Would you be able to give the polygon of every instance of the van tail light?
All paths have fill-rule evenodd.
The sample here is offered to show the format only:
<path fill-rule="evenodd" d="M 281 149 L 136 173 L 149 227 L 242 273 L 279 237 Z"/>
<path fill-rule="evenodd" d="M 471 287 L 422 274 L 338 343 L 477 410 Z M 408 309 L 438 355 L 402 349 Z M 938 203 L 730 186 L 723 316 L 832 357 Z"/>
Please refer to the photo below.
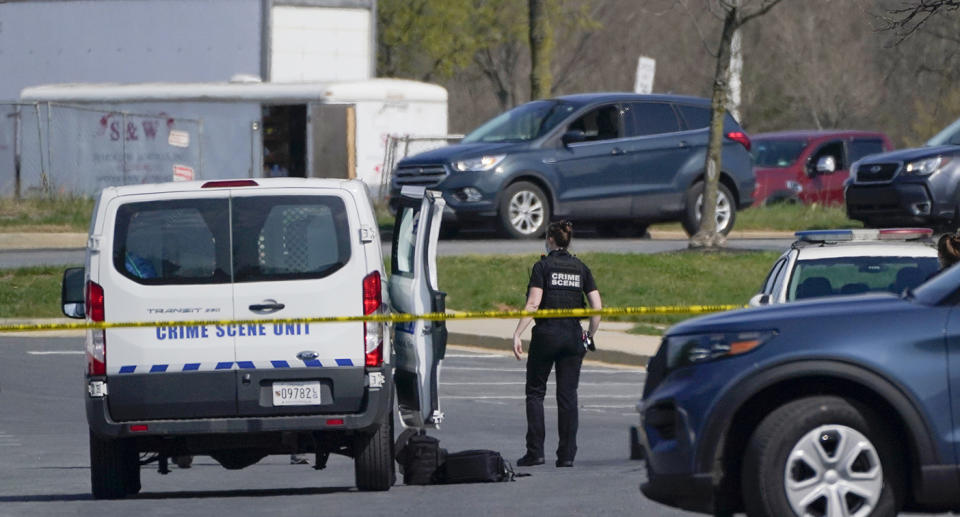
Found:
<path fill-rule="evenodd" d="M 365 366 L 370 367 L 377 367 L 383 365 L 383 324 L 379 322 L 364 322 Z M 368 315 L 380 310 L 382 305 L 381 280 L 379 271 L 375 271 L 364 278 L 362 283 L 363 293 L 363 305 L 364 315 Z"/>
<path fill-rule="evenodd" d="M 87 336 L 86 353 L 88 369 L 88 375 L 97 376 L 105 375 L 105 359 L 106 349 L 104 329 L 94 329 L 89 331 Z M 88 280 L 85 291 L 85 311 L 92 322 L 105 322 L 104 297 L 103 287 L 94 282 Z"/>
<path fill-rule="evenodd" d="M 751 141 L 749 137 L 745 132 L 739 131 L 731 131 L 726 134 L 727 138 L 743 145 L 746 150 L 750 152 L 751 146 Z"/>

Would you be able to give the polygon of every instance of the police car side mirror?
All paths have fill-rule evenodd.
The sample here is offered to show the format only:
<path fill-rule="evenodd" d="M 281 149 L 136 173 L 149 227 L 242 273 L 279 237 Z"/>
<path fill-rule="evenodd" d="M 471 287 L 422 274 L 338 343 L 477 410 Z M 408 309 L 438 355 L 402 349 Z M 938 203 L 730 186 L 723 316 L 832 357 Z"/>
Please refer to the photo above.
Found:
<path fill-rule="evenodd" d="M 85 317 L 84 298 L 84 281 L 85 277 L 84 268 L 69 268 L 64 271 L 62 282 L 61 295 L 61 305 L 63 314 L 70 318 L 81 319 Z"/>
<path fill-rule="evenodd" d="M 747 304 L 751 307 L 758 307 L 764 305 L 770 304 L 770 294 L 758 293 L 751 298 Z"/>

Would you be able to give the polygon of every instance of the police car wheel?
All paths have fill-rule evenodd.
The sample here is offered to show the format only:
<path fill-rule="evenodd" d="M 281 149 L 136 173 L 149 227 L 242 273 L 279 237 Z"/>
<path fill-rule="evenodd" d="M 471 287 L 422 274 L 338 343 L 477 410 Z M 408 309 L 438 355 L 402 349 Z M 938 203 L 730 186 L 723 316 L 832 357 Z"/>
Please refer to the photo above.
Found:
<path fill-rule="evenodd" d="M 681 222 L 684 230 L 690 236 L 696 234 L 700 227 L 701 209 L 703 201 L 704 183 L 700 181 L 690 187 L 685 196 L 685 208 Z M 736 208 L 733 195 L 723 183 L 718 183 L 716 215 L 717 221 L 717 232 L 726 236 L 733 228 L 736 218 Z"/>
<path fill-rule="evenodd" d="M 520 181 L 509 186 L 502 194 L 498 214 L 501 231 L 509 237 L 521 239 L 542 237 L 550 220 L 550 205 L 546 195 L 540 188 L 530 182 Z"/>
<path fill-rule="evenodd" d="M 901 503 L 904 485 L 902 461 L 886 428 L 868 409 L 845 399 L 833 396 L 814 396 L 790 402 L 771 412 L 759 425 L 748 443 L 742 466 L 742 494 L 748 516 L 821 515 L 825 517 L 870 515 L 895 516 Z"/>
<path fill-rule="evenodd" d="M 381 422 L 373 434 L 361 434 L 356 437 L 354 447 L 355 480 L 357 488 L 362 491 L 384 491 L 389 490 L 395 479 L 393 446 L 394 442 L 392 414 L 388 414 L 388 422 Z"/>
<path fill-rule="evenodd" d="M 92 494 L 95 499 L 118 499 L 140 492 L 140 479 L 139 456 L 131 441 L 120 439 L 107 439 L 96 436 L 91 429 L 89 434 Z"/>

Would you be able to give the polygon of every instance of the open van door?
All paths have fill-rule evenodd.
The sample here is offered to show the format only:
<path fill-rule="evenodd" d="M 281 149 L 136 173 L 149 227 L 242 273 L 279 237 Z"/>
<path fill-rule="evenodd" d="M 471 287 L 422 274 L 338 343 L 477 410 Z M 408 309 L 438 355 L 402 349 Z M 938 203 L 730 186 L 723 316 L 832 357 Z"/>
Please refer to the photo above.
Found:
<path fill-rule="evenodd" d="M 420 314 L 445 311 L 445 293 L 437 289 L 436 249 L 445 202 L 438 191 L 426 191 L 424 187 L 403 187 L 394 226 L 389 293 L 393 310 L 398 313 Z M 396 392 L 401 420 L 405 427 L 437 429 L 442 418 L 437 391 L 440 363 L 444 356 L 447 337 L 445 321 L 419 321 L 394 324 L 395 375 Z"/>

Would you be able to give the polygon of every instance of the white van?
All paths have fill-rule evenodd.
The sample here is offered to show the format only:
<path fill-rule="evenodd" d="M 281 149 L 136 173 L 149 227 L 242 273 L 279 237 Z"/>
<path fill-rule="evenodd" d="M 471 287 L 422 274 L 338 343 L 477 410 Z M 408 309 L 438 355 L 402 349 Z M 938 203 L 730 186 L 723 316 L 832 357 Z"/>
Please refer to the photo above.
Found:
<path fill-rule="evenodd" d="M 435 250 L 444 200 L 423 188 L 405 190 L 394 233 L 391 280 L 386 287 L 377 222 L 366 185 L 356 180 L 277 178 L 174 183 L 106 188 L 100 195 L 91 222 L 85 267 L 64 272 L 63 313 L 92 322 L 185 322 L 156 326 L 86 331 L 86 408 L 89 421 L 92 491 L 95 498 L 120 498 L 140 490 L 139 452 L 153 452 L 162 457 L 208 454 L 229 469 L 245 468 L 270 454 L 315 452 L 321 468 L 331 452 L 354 457 L 357 488 L 364 490 L 387 490 L 393 483 L 393 401 L 395 393 L 403 426 L 435 429 L 441 418 L 436 390 L 439 365 L 445 350 L 446 330 L 441 321 L 397 325 L 392 343 L 385 324 L 369 322 L 305 323 L 255 323 L 262 320 L 385 313 L 384 294 L 387 288 L 395 311 L 417 313 L 444 311 L 444 294 L 437 290 Z"/>

